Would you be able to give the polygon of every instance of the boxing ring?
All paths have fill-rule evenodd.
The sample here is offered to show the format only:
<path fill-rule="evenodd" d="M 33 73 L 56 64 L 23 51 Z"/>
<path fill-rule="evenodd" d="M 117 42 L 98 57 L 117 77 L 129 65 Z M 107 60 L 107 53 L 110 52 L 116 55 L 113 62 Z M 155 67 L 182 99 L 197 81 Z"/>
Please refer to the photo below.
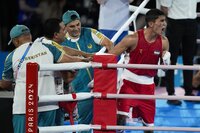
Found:
<path fill-rule="evenodd" d="M 140 130 L 163 131 L 181 131 L 196 132 L 200 132 L 200 128 L 180 127 L 156 127 L 128 126 L 120 126 L 116 125 L 116 99 L 122 98 L 135 99 L 152 99 L 185 100 L 200 101 L 200 96 L 176 96 L 142 95 L 116 94 L 117 86 L 117 68 L 127 68 L 150 69 L 170 69 L 193 70 L 200 70 L 200 66 L 174 65 L 170 65 L 166 66 L 162 65 L 135 64 L 122 64 L 123 57 L 117 64 L 116 59 L 113 55 L 95 55 L 93 62 L 87 63 L 80 62 L 76 63 L 49 64 L 47 65 L 44 64 L 30 63 L 27 64 L 26 97 L 26 133 L 42 133 L 69 132 L 84 131 L 88 131 L 92 129 L 94 133 L 103 133 L 101 132 L 113 133 L 117 130 Z M 89 98 L 94 98 L 94 119 L 92 124 L 88 125 L 83 124 L 73 125 L 58 126 L 40 127 L 37 126 L 37 115 L 38 111 L 37 107 L 39 102 L 47 102 L 70 101 L 76 101 L 83 100 Z M 51 95 L 38 97 L 38 71 L 54 71 L 67 70 L 88 68 L 93 66 L 94 70 L 94 91 L 90 93 L 77 93 L 61 95 Z M 150 0 L 144 0 L 142 3 L 133 14 L 119 30 L 110 41 L 115 42 L 118 37 L 129 24 L 133 21 L 135 27 L 135 20 L 137 16 L 143 9 Z M 97 53 L 100 54 L 105 52 L 105 48 L 103 48 Z M 131 7 L 133 11 L 136 8 Z M 106 107 L 109 107 L 109 109 L 105 110 Z M 109 80 L 109 83 L 105 82 Z M 146 10 L 143 11 L 146 12 Z"/>
<path fill-rule="evenodd" d="M 145 68 L 152 69 L 171 69 L 194 70 L 199 70 L 200 66 L 191 66 L 175 65 L 177 66 L 171 65 L 167 66 L 161 65 L 149 65 L 145 64 L 141 65 L 137 64 L 123 64 L 109 63 L 112 55 L 94 55 L 94 61 L 103 60 L 103 62 L 79 63 L 78 64 L 74 63 L 53 64 L 49 65 L 39 65 L 35 63 L 27 63 L 27 77 L 26 114 L 26 133 L 35 133 L 38 131 L 42 133 L 45 132 L 52 133 L 57 131 L 61 132 L 65 132 L 70 131 L 70 132 L 79 131 L 87 131 L 91 129 L 95 132 L 105 132 L 105 130 L 108 132 L 115 132 L 115 130 L 144 130 L 167 131 L 183 131 L 200 132 L 200 128 L 178 127 L 156 127 L 124 126 L 116 126 L 116 108 L 112 109 L 110 105 L 110 101 L 114 104 L 113 107 L 116 107 L 116 99 L 120 98 L 139 99 L 164 99 L 175 100 L 173 99 L 200 101 L 200 96 L 164 96 L 154 95 L 156 96 L 148 95 L 140 95 L 120 94 L 116 94 L 117 74 L 117 68 L 134 68 L 147 69 Z M 94 107 L 98 106 L 98 110 L 94 109 L 94 117 L 96 113 L 103 111 L 99 109 L 108 107 L 105 103 L 109 104 L 108 112 L 105 114 L 101 114 L 101 116 L 96 118 L 95 119 L 93 124 L 89 125 L 79 124 L 81 125 L 63 126 L 39 127 L 37 127 L 37 106 L 38 102 L 67 101 L 75 101 L 87 99 L 92 97 L 98 101 L 94 103 Z M 80 69 L 87 68 L 92 66 L 94 69 L 94 89 L 93 93 L 79 93 L 75 94 L 55 95 L 51 95 L 38 97 L 37 92 L 38 70 L 43 71 L 48 71 L 71 70 L 71 68 Z M 110 78 L 108 85 L 112 84 L 108 90 L 104 88 L 105 81 L 99 79 L 106 79 Z M 100 86 L 103 88 L 102 92 L 97 92 Z M 104 102 L 103 106 L 100 102 Z M 114 73 L 115 77 L 112 77 Z M 29 110 L 35 110 L 32 112 Z M 108 113 L 110 115 L 105 115 Z M 110 73 L 110 76 L 107 74 Z"/>

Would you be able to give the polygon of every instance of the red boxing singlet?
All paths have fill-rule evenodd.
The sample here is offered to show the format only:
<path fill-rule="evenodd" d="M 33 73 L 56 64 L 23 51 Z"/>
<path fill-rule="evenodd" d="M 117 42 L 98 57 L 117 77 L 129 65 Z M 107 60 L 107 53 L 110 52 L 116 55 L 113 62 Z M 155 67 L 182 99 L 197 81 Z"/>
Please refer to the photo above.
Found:
<path fill-rule="evenodd" d="M 162 56 L 162 40 L 160 35 L 157 37 L 155 41 L 151 43 L 147 42 L 144 36 L 144 31 L 143 29 L 138 31 L 138 42 L 137 46 L 134 50 L 130 52 L 130 57 L 129 64 L 150 64 L 157 65 L 160 57 Z M 138 75 L 142 75 L 146 76 L 153 77 L 157 74 L 157 70 L 151 69 L 138 69 L 130 68 L 132 69 L 127 69 L 134 73 Z"/>

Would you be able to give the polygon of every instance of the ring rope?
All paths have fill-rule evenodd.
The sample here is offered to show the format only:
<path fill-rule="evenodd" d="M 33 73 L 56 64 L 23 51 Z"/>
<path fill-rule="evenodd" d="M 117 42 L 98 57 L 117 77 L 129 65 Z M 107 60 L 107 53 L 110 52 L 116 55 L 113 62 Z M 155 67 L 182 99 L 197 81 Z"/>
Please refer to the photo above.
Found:
<path fill-rule="evenodd" d="M 73 93 L 76 94 L 76 98 L 74 99 L 72 96 L 72 94 L 56 95 L 52 95 L 40 96 L 38 102 L 49 102 L 66 101 L 72 101 L 83 100 L 88 99 L 92 97 L 97 98 L 101 98 L 118 99 L 143 99 L 147 100 L 148 99 L 152 99 L 173 100 L 181 100 L 196 101 L 200 101 L 200 97 L 198 96 L 171 96 L 165 95 L 167 96 L 161 95 L 145 95 L 127 94 L 112 94 L 106 93 L 108 94 L 96 93 Z"/>
<path fill-rule="evenodd" d="M 73 125 L 59 126 L 54 126 L 42 127 L 38 127 L 39 133 L 45 132 L 49 133 L 62 132 L 69 132 L 84 131 L 89 131 L 91 129 L 91 125 L 81 124 L 77 125 Z"/>
<path fill-rule="evenodd" d="M 37 102 L 51 102 L 66 101 L 72 101 L 83 100 L 88 99 L 94 96 L 93 95 L 92 93 L 72 93 L 76 95 L 76 99 L 75 97 L 74 99 L 72 94 L 54 95 L 49 95 L 41 96 L 37 99 L 40 100 Z"/>
<path fill-rule="evenodd" d="M 200 131 L 200 128 L 196 128 L 182 127 L 152 127 L 136 126 L 106 126 L 106 129 L 109 130 L 148 130 L 155 131 L 153 130 L 160 131 L 189 131 L 193 132 L 196 131 Z"/>
<path fill-rule="evenodd" d="M 78 62 L 78 66 L 77 63 L 69 63 L 51 64 L 40 64 L 40 71 L 48 71 L 53 70 L 51 71 L 67 70 L 80 69 L 92 67 L 95 68 L 102 68 L 103 66 L 109 68 L 130 68 L 147 69 L 174 69 L 191 70 L 200 70 L 200 65 L 158 65 L 140 64 L 123 64 L 109 63 L 105 64 L 105 63 L 92 62 L 86 63 L 82 62 Z"/>
<path fill-rule="evenodd" d="M 146 69 L 172 69 L 170 70 L 175 69 L 190 70 L 200 70 L 200 65 L 157 65 L 141 64 L 120 64 L 108 63 L 108 68 L 131 68 Z"/>
<path fill-rule="evenodd" d="M 133 5 L 129 5 L 129 10 L 133 12 L 134 12 L 139 9 L 138 8 L 138 7 Z M 150 9 L 147 8 L 143 8 L 140 12 L 140 13 L 145 15 Z"/>
<path fill-rule="evenodd" d="M 123 129 L 134 130 L 134 128 L 136 128 L 138 129 L 136 130 L 168 130 L 172 129 L 178 131 L 188 130 L 189 131 L 200 131 L 200 129 L 195 128 L 191 128 L 183 129 L 182 126 L 179 130 L 177 127 L 166 128 L 166 129 L 162 127 L 138 127 L 140 128 L 135 127 L 126 126 L 114 126 L 110 127 L 105 125 L 100 125 L 99 130 L 108 129 L 106 130 Z M 133 98 L 133 95 L 127 94 L 106 94 L 102 95 L 101 93 L 95 93 L 91 94 L 89 93 L 89 97 L 93 96 L 94 97 L 107 98 L 111 97 L 114 98 L 118 98 L 115 96 L 124 96 L 120 98 L 122 98 L 126 97 L 127 98 Z M 115 64 L 109 63 L 106 65 L 108 68 L 127 67 L 138 67 L 136 64 L 128 64 L 130 65 L 124 64 Z M 87 66 L 97 67 L 97 68 L 102 66 L 102 63 L 87 63 L 86 62 Z M 199 66 L 178 66 L 185 69 L 189 69 L 190 70 L 196 68 L 194 69 L 199 69 Z M 142 99 L 146 99 L 152 98 L 152 99 L 157 97 L 158 99 L 159 97 L 160 96 L 155 96 L 149 95 L 149 98 L 148 95 L 144 95 L 143 98 L 141 98 L 141 95 L 138 96 Z M 160 67 L 162 66 L 163 68 L 163 65 L 150 65 L 151 67 L 154 66 L 150 69 L 156 69 L 155 66 Z M 78 97 L 74 98 L 71 94 L 71 99 L 76 100 L 79 98 L 78 94 L 75 95 Z M 191 96 L 192 100 L 198 100 L 199 97 Z M 177 99 L 179 97 L 175 96 L 165 96 L 168 97 L 174 97 L 174 99 Z M 139 66 L 140 69 L 142 67 L 140 66 L 146 67 L 149 65 L 140 65 Z M 161 98 L 163 99 L 165 97 L 163 96 L 159 98 Z M 38 127 L 36 128 L 41 128 L 38 130 L 42 130 L 42 128 Z M 43 98 L 41 97 L 38 99 L 40 100 Z M 60 127 L 56 127 L 57 130 Z M 167 67 L 170 67 L 166 69 L 168 69 L 171 67 L 169 66 Z M 94 126 L 92 126 L 93 128 L 91 129 L 94 129 Z M 177 70 L 177 66 L 175 66 L 176 68 Z M 50 99 L 54 99 L 56 98 L 52 98 Z M 62 68 L 62 67 L 63 66 L 59 67 Z M 189 96 L 186 97 L 189 98 Z M 44 69 L 45 70 L 48 68 Z M 175 68 L 170 68 L 173 69 Z M 29 82 L 28 85 L 29 87 Z M 86 94 L 87 95 L 88 97 L 88 94 Z M 60 95 L 55 95 L 58 96 Z M 184 98 L 187 96 L 183 97 Z M 48 101 L 49 103 L 49 98 Z M 86 130 L 88 129 L 83 129 Z M 135 96 L 134 98 L 136 98 Z M 189 100 L 188 98 L 187 100 Z M 113 65 L 115 66 L 112 66 Z M 196 98 L 198 99 L 195 99 Z M 60 99 L 59 100 L 60 102 Z M 173 129 L 174 128 L 176 129 Z"/>
<path fill-rule="evenodd" d="M 81 62 L 78 62 L 74 63 L 66 63 L 52 64 L 40 64 L 39 67 L 40 71 L 49 71 L 49 70 L 53 71 L 68 70 L 80 69 L 87 68 L 91 67 L 93 65 L 90 63 Z"/>
<path fill-rule="evenodd" d="M 200 132 L 200 128 L 181 127 L 152 127 L 136 126 L 118 126 L 106 125 L 104 129 L 105 130 L 143 130 L 148 131 L 146 130 L 157 131 L 181 131 L 196 132 Z M 102 130 L 102 125 L 90 125 L 81 124 L 77 125 L 73 125 L 61 126 L 56 126 L 42 127 L 38 127 L 39 131 L 42 132 L 54 133 L 55 132 L 64 132 L 68 131 L 72 132 L 77 131 L 89 131 L 90 129 L 97 130 Z"/>

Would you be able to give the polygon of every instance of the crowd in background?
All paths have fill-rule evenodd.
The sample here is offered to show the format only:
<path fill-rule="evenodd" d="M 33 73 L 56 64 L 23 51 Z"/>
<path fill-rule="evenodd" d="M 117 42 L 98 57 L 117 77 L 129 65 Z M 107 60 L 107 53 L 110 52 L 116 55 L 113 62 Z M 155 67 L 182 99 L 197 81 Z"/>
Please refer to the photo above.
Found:
<path fill-rule="evenodd" d="M 72 0 L 13 0 L 15 1 L 8 0 L 4 0 L 0 2 L 0 17 L 2 18 L 0 22 L 0 50 L 3 51 L 10 51 L 14 49 L 14 46 L 8 46 L 7 44 L 9 40 L 9 31 L 16 23 L 21 24 L 19 23 L 24 24 L 28 26 L 31 30 L 33 35 L 33 39 L 43 34 L 42 33 L 41 25 L 47 18 L 54 17 L 61 18 L 62 13 L 68 10 L 75 10 L 80 13 L 81 17 L 81 21 L 83 26 L 87 26 L 97 28 L 98 26 L 98 13 L 99 7 L 96 1 L 97 0 L 76 0 L 76 3 Z"/>
<path fill-rule="evenodd" d="M 23 24 L 27 25 L 31 30 L 33 35 L 33 39 L 43 34 L 42 33 L 41 25 L 47 18 L 51 17 L 54 17 L 61 18 L 61 14 L 68 10 L 75 10 L 79 13 L 81 17 L 81 21 L 83 26 L 94 27 L 92 28 L 98 29 L 99 6 L 99 5 L 96 0 L 75 0 L 77 1 L 69 0 L 13 0 L 15 1 L 8 0 L 4 0 L 0 2 L 0 17 L 2 18 L 0 22 L 0 50 L 3 51 L 10 51 L 14 49 L 13 45 L 8 46 L 7 44 L 9 40 L 9 32 L 10 30 L 16 23 Z M 149 8 L 155 8 L 155 1 L 150 1 L 147 5 L 146 7 Z M 138 5 L 140 4 L 142 0 L 139 0 L 129 3 L 133 5 Z M 133 30 L 132 26 L 129 30 Z M 28 5 L 32 8 L 28 8 L 27 6 Z M 26 17 L 24 14 L 26 11 Z"/>
<path fill-rule="evenodd" d="M 4 0 L 0 2 L 0 17 L 2 18 L 0 22 L 0 50 L 3 51 L 10 51 L 14 49 L 14 46 L 10 45 L 9 47 L 7 44 L 9 40 L 9 30 L 17 23 L 23 23 L 22 20 L 22 11 L 27 9 L 22 6 L 20 6 L 20 1 L 28 1 L 29 5 L 31 5 L 34 9 L 35 7 L 37 11 L 32 10 L 32 14 L 30 10 L 28 11 L 31 17 L 25 19 L 29 21 L 32 21 L 30 22 L 32 26 L 30 28 L 33 32 L 33 39 L 37 37 L 38 36 L 42 35 L 41 23 L 43 23 L 45 19 L 49 18 L 50 17 L 56 17 L 60 18 L 62 13 L 66 11 L 71 9 L 75 10 L 80 13 L 82 25 L 85 26 L 92 27 L 96 29 L 98 29 L 98 28 L 99 6 L 96 0 L 76 0 L 76 3 L 72 0 L 13 0 Z M 144 7 L 151 8 L 155 8 L 156 6 L 155 2 L 156 1 L 152 0 Z M 130 3 L 131 5 L 135 5 L 137 6 L 144 0 L 138 0 Z M 143 26 L 144 22 L 144 19 L 142 25 L 140 25 L 142 21 L 138 21 L 137 26 L 139 27 Z M 133 30 L 133 27 L 131 25 L 130 30 Z M 200 35 L 198 31 L 198 38 L 200 38 Z M 199 7 L 199 3 L 198 6 L 198 11 L 200 10 Z M 198 18 L 199 23 L 200 22 L 200 18 Z M 29 24 L 26 22 L 24 22 L 24 24 Z M 139 17 L 141 16 L 143 15 L 139 15 Z"/>

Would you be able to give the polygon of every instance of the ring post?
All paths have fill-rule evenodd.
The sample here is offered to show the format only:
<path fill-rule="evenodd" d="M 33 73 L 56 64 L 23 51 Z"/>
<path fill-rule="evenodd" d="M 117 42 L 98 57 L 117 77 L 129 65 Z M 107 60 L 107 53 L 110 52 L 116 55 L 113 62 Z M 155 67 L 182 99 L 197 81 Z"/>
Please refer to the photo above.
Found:
<path fill-rule="evenodd" d="M 26 74 L 26 133 L 37 133 L 38 113 L 38 68 L 39 68 L 37 63 L 27 63 Z"/>
<path fill-rule="evenodd" d="M 110 63 L 117 63 L 117 57 L 113 55 L 95 55 L 93 59 L 94 62 L 99 62 L 103 64 L 103 68 L 95 68 L 94 71 L 94 87 L 93 91 L 102 93 L 102 98 L 98 99 L 95 98 L 94 101 L 93 106 L 93 123 L 96 125 L 101 125 L 101 130 L 94 130 L 94 133 L 105 133 L 103 132 L 110 133 L 114 133 L 117 131 L 113 130 L 105 130 L 107 125 L 115 125 L 117 124 L 116 111 L 116 99 L 106 99 L 106 97 L 107 93 L 111 93 L 116 94 L 117 90 L 117 69 L 106 68 L 107 65 L 105 64 Z"/>

